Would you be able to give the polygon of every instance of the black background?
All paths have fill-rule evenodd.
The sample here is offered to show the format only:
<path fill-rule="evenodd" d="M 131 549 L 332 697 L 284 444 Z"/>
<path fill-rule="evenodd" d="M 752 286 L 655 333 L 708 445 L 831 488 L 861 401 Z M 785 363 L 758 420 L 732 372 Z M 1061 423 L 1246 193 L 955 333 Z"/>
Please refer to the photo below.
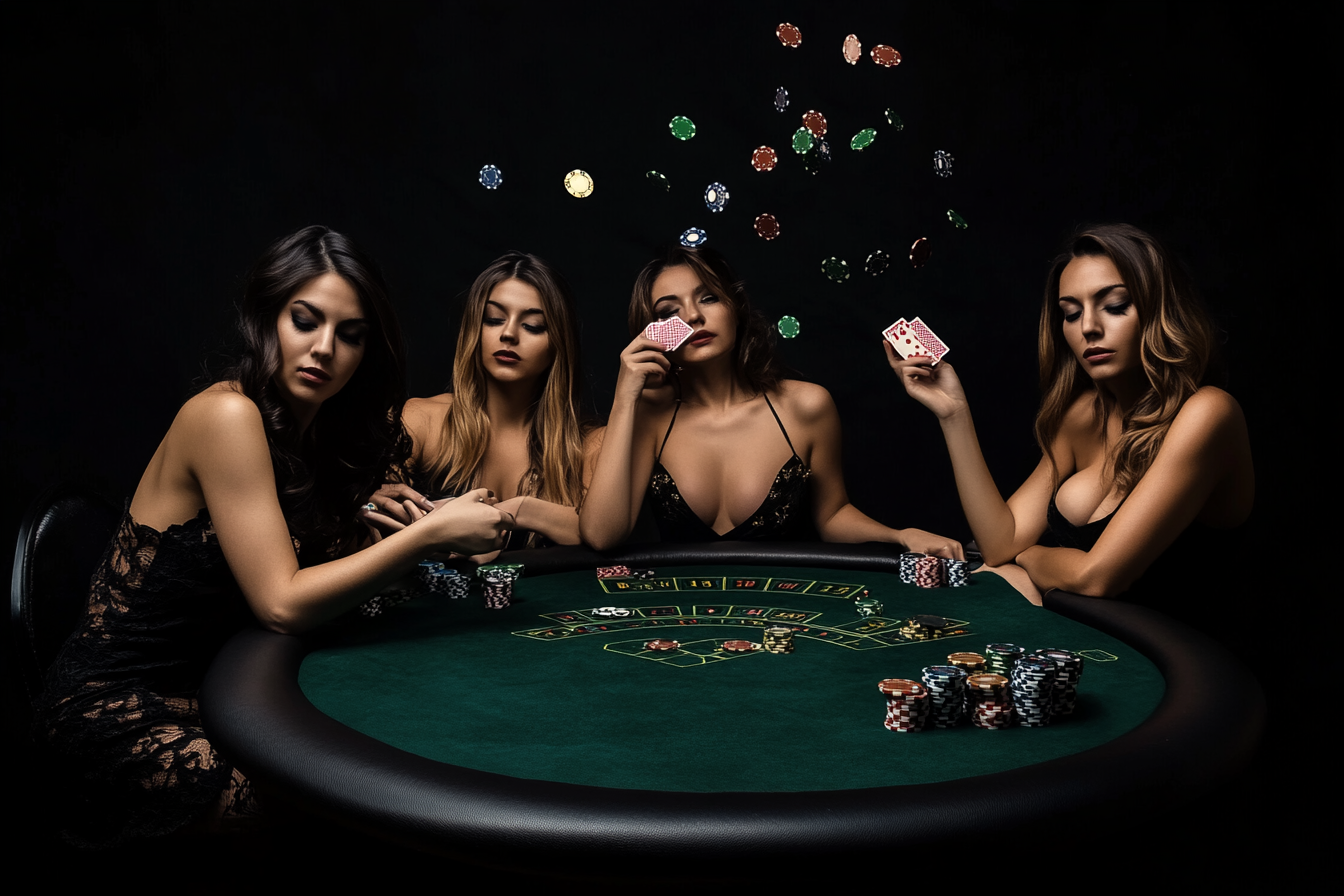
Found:
<path fill-rule="evenodd" d="M 1325 24 L 1287 6 L 1246 16 L 1223 3 L 796 3 L 555 6 L 400 3 L 376 10 L 337 3 L 6 5 L 2 33 L 7 142 L 3 210 L 4 369 L 0 381 L 7 532 L 43 484 L 72 473 L 93 473 L 127 496 L 200 370 L 200 359 L 226 336 L 245 270 L 273 237 L 318 222 L 350 234 L 382 262 L 411 345 L 409 395 L 433 394 L 446 384 L 456 337 L 457 300 L 486 263 L 511 247 L 543 255 L 563 271 L 579 295 L 586 385 L 599 418 L 609 406 L 632 277 L 657 245 L 696 225 L 730 258 L 767 316 L 796 315 L 803 334 L 780 345 L 785 362 L 832 391 L 844 422 L 847 482 L 856 505 L 882 521 L 968 537 L 934 417 L 905 397 L 885 364 L 877 334 L 896 317 L 922 315 L 947 342 L 972 402 L 988 462 L 1006 495 L 1039 459 L 1030 428 L 1037 403 L 1035 329 L 1047 263 L 1076 224 L 1124 220 L 1158 234 L 1188 265 L 1226 330 L 1232 392 L 1246 409 L 1257 462 L 1257 537 L 1273 547 L 1314 495 L 1324 435 L 1310 426 L 1322 399 L 1300 371 L 1304 346 L 1278 344 L 1276 334 L 1317 331 L 1324 255 L 1337 245 L 1338 170 L 1321 119 L 1339 101 L 1336 76 L 1325 77 Z M 808 108 L 826 114 L 834 161 L 813 177 L 788 143 Z M 562 189 L 565 172 L 586 169 L 597 189 L 580 201 Z M 873 65 L 866 52 L 877 42 L 896 46 L 905 59 L 892 70 Z M 711 180 L 729 187 L 727 211 L 709 214 L 701 197 Z M 892 269 L 875 278 L 862 273 L 863 258 L 878 248 L 893 255 Z M 763 143 L 781 155 L 775 172 L 755 173 L 749 155 Z M 821 275 L 824 257 L 846 258 L 854 274 L 840 285 Z M 931 240 L 932 260 L 916 271 L 904 258 L 915 237 Z M 751 227 L 760 212 L 778 216 L 782 236 L 766 243 Z M 667 121 L 680 113 L 699 127 L 692 141 L 673 140 Z M 802 29 L 802 47 L 787 50 L 773 35 L 782 20 Z M 852 31 L 865 46 L 858 66 L 843 62 L 840 42 Z M 486 162 L 503 169 L 503 187 L 488 192 L 476 180 Z M 851 152 L 848 138 L 865 126 L 879 130 L 869 150 Z M 934 176 L 932 154 L 942 148 L 955 158 L 951 178 Z M 670 193 L 643 177 L 650 168 L 668 175 Z M 905 119 L 899 134 L 882 121 L 889 106 Z M 785 113 L 772 107 L 778 85 L 792 97 Z M 946 219 L 951 207 L 971 225 L 959 232 Z"/>

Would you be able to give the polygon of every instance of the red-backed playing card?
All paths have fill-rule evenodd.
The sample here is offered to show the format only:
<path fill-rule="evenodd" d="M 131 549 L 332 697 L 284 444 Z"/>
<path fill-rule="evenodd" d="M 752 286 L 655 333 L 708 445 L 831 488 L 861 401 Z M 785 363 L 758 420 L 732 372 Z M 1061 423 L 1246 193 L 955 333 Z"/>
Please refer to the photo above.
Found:
<path fill-rule="evenodd" d="M 949 351 L 949 347 L 938 338 L 918 316 L 911 322 L 902 317 L 883 331 L 883 335 L 901 357 L 906 359 L 916 356 L 931 357 L 936 364 Z"/>
<path fill-rule="evenodd" d="M 652 341 L 657 342 L 667 352 L 675 351 L 694 332 L 693 328 L 679 317 L 673 316 L 649 324 L 643 332 L 644 336 Z"/>

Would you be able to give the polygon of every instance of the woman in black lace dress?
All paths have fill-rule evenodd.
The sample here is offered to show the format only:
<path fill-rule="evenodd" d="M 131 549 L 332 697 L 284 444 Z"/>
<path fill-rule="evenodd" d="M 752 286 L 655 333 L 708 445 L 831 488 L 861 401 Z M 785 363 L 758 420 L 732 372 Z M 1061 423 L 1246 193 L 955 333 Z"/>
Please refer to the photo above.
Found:
<path fill-rule="evenodd" d="M 824 540 L 838 542 L 887 542 L 911 550 L 961 558 L 958 542 L 916 529 L 892 529 L 868 517 L 850 503 L 842 475 L 838 413 L 828 392 L 818 385 L 784 378 L 773 356 L 770 326 L 751 307 L 742 284 L 714 250 L 674 246 L 645 266 L 636 280 L 627 318 L 633 340 L 622 353 L 615 399 L 588 495 L 579 518 L 583 540 L 599 550 L 616 546 L 630 536 L 647 490 L 663 539 L 681 541 L 795 539 L 807 536 L 809 521 Z M 672 353 L 642 334 L 648 323 L 679 318 L 694 332 Z"/>
<path fill-rule="evenodd" d="M 508 524 L 483 489 L 437 508 L 416 526 L 354 552 L 364 528 L 358 509 L 388 468 L 404 461 L 408 450 L 398 420 L 403 394 L 403 356 L 399 329 L 377 267 L 344 236 L 314 225 L 273 244 L 249 275 L 239 315 L 244 352 L 224 377 L 185 403 L 150 461 L 92 584 L 86 615 L 50 670 L 39 721 L 70 795 L 64 810 L 68 839 L 86 846 L 108 845 L 253 811 L 247 779 L 214 750 L 201 728 L 195 695 L 206 668 L 223 641 L 251 618 L 278 632 L 299 632 L 354 607 L 437 550 L 477 552 L 497 547 Z"/>

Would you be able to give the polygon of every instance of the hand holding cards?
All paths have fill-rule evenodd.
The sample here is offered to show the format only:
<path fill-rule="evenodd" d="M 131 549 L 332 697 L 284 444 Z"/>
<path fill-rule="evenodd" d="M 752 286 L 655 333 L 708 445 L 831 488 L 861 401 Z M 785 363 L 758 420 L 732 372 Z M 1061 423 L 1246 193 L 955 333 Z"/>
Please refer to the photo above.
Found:
<path fill-rule="evenodd" d="M 904 360 L 916 356 L 932 357 L 935 366 L 950 349 L 923 322 L 921 318 L 917 317 L 912 321 L 908 321 L 904 318 L 899 319 L 885 330 L 882 334 Z"/>
<path fill-rule="evenodd" d="M 659 344 L 665 352 L 671 352 L 679 348 L 695 330 L 679 317 L 674 315 L 651 323 L 643 330 L 643 336 L 648 339 Z"/>

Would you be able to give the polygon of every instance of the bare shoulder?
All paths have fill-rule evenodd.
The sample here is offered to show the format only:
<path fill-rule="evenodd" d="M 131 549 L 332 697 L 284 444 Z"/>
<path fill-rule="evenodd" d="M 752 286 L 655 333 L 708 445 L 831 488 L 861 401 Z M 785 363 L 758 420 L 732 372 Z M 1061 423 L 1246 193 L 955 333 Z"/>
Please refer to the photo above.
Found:
<path fill-rule="evenodd" d="M 838 413 L 834 402 L 828 390 L 817 384 L 796 380 L 783 380 L 771 397 L 782 405 L 794 419 L 805 425 L 829 421 Z"/>
<path fill-rule="evenodd" d="M 454 396 L 451 392 L 424 398 L 411 398 L 404 404 L 403 417 L 409 424 L 437 424 L 442 422 L 452 405 Z"/>
<path fill-rule="evenodd" d="M 253 401 L 236 388 L 234 383 L 216 383 L 189 399 L 178 412 L 171 429 L 189 435 L 206 437 L 234 432 L 239 429 L 262 425 L 261 412 Z"/>
<path fill-rule="evenodd" d="M 1245 417 L 1240 404 L 1228 393 L 1216 387 L 1206 386 L 1201 388 L 1184 403 L 1173 420 L 1166 439 L 1172 444 L 1184 444 L 1194 447 L 1218 445 L 1228 447 L 1249 443 Z"/>

